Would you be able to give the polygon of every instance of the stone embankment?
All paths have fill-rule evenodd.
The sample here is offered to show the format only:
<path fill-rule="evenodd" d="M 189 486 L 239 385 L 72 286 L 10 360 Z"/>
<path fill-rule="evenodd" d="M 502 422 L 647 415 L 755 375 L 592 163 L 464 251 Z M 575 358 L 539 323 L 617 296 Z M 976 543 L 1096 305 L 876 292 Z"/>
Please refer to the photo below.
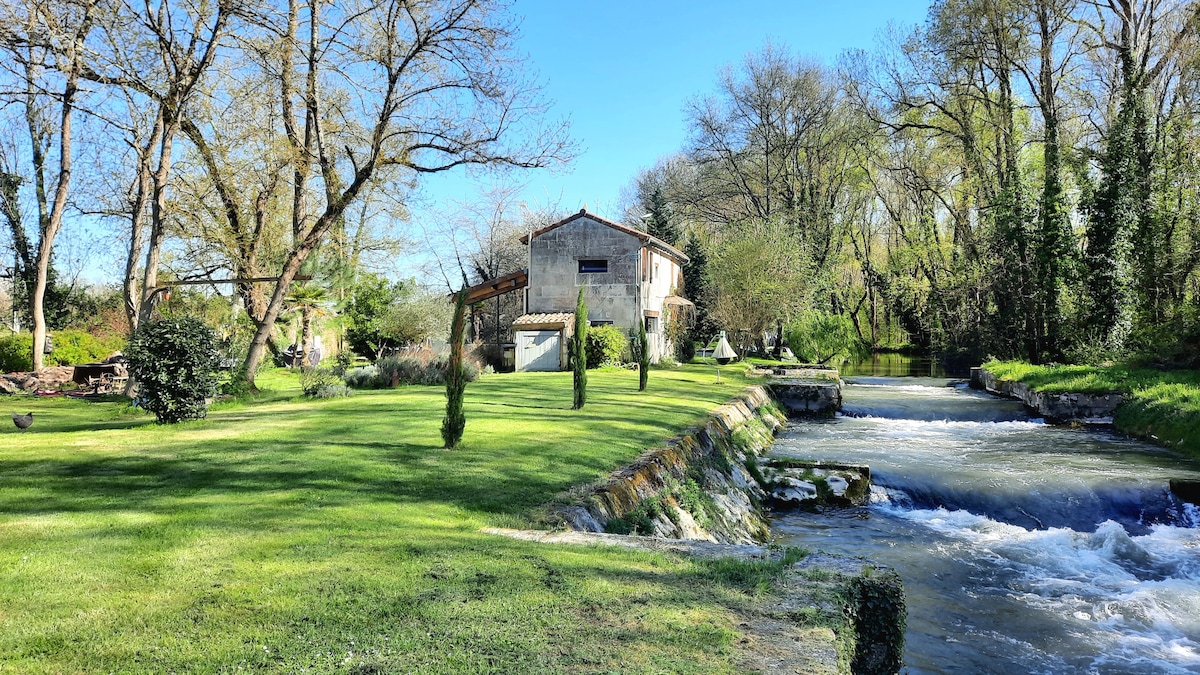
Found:
<path fill-rule="evenodd" d="M 583 532 L 611 532 L 728 543 L 759 543 L 769 538 L 767 499 L 759 469 L 759 455 L 770 446 L 777 431 L 783 427 L 784 418 L 764 388 L 757 385 L 732 402 L 717 409 L 703 427 L 697 428 L 661 447 L 650 450 L 600 483 L 581 489 L 550 510 L 552 518 Z"/>
<path fill-rule="evenodd" d="M 972 388 L 985 390 L 992 394 L 1020 400 L 1031 410 L 1053 423 L 1112 424 L 1114 413 L 1124 400 L 1124 396 L 1118 393 L 1098 394 L 1070 393 L 1047 393 L 1035 391 L 1024 383 L 998 379 L 993 373 L 981 368 L 972 368 L 970 383 Z"/>

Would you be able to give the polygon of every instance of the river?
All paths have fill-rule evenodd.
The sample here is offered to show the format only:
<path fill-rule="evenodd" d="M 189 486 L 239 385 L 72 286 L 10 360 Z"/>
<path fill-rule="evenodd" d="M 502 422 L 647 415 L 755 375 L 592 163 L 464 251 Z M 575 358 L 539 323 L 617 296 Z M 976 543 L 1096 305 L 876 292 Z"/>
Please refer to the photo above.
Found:
<path fill-rule="evenodd" d="M 875 485 L 869 507 L 777 515 L 773 526 L 786 544 L 868 558 L 898 571 L 905 583 L 909 611 L 905 673 L 1200 673 L 1200 510 L 1176 500 L 1167 487 L 1169 478 L 1200 478 L 1200 464 L 1102 430 L 1056 427 L 1028 417 L 1021 405 L 967 389 L 947 379 L 870 377 L 846 378 L 843 413 L 831 421 L 793 422 L 772 448 L 773 456 L 869 464 Z"/>

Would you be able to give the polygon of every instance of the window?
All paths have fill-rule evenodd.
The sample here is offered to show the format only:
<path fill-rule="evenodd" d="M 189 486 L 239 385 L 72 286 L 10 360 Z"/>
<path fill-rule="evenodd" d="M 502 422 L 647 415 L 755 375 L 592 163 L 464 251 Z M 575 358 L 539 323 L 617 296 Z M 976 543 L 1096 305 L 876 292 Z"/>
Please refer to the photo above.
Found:
<path fill-rule="evenodd" d="M 608 272 L 608 260 L 604 259 L 596 260 L 584 260 L 582 259 L 578 261 L 578 269 L 579 273 L 604 273 Z"/>
<path fill-rule="evenodd" d="M 591 327 L 605 326 L 608 325 L 613 325 L 613 321 L 609 320 L 596 320 L 588 322 Z"/>
<path fill-rule="evenodd" d="M 658 333 L 658 327 L 659 317 L 646 316 L 645 319 L 645 327 L 647 333 Z"/>

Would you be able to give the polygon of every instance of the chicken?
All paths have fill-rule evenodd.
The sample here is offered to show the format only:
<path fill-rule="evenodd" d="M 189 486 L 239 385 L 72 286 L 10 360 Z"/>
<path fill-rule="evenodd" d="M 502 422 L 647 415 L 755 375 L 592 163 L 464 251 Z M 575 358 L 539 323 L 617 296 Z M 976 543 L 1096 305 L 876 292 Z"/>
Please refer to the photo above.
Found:
<path fill-rule="evenodd" d="M 12 413 L 12 419 L 17 428 L 23 430 L 28 429 L 33 423 L 33 413 L 31 412 L 25 415 L 20 415 L 16 413 Z"/>

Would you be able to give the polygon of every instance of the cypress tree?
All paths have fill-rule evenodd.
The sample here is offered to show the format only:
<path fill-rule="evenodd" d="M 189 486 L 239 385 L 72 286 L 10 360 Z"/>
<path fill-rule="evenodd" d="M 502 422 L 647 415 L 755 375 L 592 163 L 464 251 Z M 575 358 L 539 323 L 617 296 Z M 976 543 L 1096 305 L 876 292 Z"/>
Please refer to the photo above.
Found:
<path fill-rule="evenodd" d="M 458 293 L 450 336 L 450 357 L 447 365 L 446 382 L 446 412 L 441 429 L 445 449 L 453 449 L 458 445 L 465 429 L 465 414 L 463 408 L 463 400 L 467 378 L 463 364 L 463 353 L 465 337 L 465 324 L 466 294 L 465 290 Z"/>
<path fill-rule="evenodd" d="M 571 340 L 571 355 L 573 367 L 574 402 L 572 408 L 577 410 L 583 408 L 586 401 L 586 342 L 588 326 L 587 311 L 584 295 L 587 286 L 582 286 L 580 289 L 575 312 L 575 323 L 574 334 Z"/>
<path fill-rule="evenodd" d="M 645 391 L 648 381 L 648 374 L 650 363 L 650 356 L 644 317 L 639 323 L 639 332 L 638 336 L 639 352 L 639 391 Z"/>

